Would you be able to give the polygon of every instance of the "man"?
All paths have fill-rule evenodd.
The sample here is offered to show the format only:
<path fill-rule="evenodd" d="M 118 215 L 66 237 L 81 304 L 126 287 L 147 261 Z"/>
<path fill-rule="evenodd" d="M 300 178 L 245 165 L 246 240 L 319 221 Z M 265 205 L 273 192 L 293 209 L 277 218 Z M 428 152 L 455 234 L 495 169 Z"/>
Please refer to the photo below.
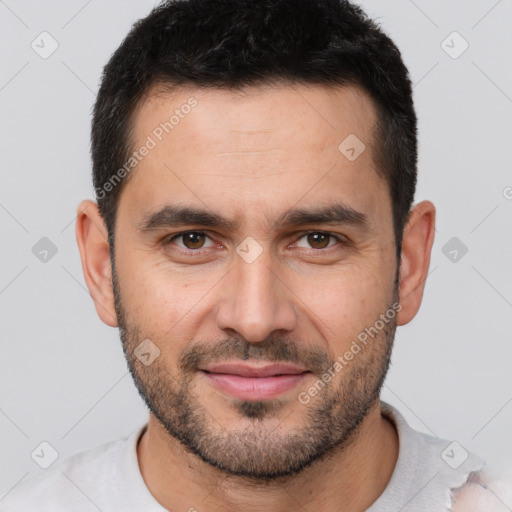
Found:
<path fill-rule="evenodd" d="M 412 206 L 416 182 L 416 119 L 408 73 L 394 44 L 360 9 L 343 0 L 185 0 L 165 2 L 136 24 L 106 66 L 94 111 L 92 130 L 93 177 L 97 200 L 79 204 L 76 231 L 85 279 L 102 322 L 118 328 L 131 374 L 150 412 L 149 422 L 130 436 L 68 459 L 39 477 L 14 489 L 1 503 L 2 510 L 85 511 L 358 511 L 446 511 L 465 489 L 484 489 L 483 460 L 471 453 L 461 465 L 447 464 L 451 443 L 413 431 L 395 408 L 379 400 L 389 364 L 396 327 L 411 322 L 420 307 L 434 238 L 435 208 L 428 200 Z"/>

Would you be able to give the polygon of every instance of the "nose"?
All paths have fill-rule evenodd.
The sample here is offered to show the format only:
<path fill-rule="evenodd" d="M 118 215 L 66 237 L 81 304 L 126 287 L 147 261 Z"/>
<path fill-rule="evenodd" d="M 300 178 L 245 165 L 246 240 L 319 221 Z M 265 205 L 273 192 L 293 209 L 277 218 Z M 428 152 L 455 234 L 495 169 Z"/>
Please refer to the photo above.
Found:
<path fill-rule="evenodd" d="M 272 259 L 266 250 L 256 260 L 249 263 L 242 258 L 237 256 L 235 262 L 235 267 L 228 274 L 223 281 L 220 303 L 217 309 L 217 325 L 219 329 L 232 333 L 233 329 L 251 343 L 265 340 L 273 331 L 280 330 L 291 331 L 296 328 L 297 317 L 294 305 L 294 295 L 288 283 L 285 283 L 272 266 Z"/>

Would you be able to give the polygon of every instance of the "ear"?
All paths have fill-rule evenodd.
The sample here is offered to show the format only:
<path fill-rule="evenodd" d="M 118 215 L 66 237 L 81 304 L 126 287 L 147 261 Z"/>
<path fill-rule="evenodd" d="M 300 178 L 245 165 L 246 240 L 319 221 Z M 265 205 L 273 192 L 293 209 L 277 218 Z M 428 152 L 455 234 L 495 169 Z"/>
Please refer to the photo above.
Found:
<path fill-rule="evenodd" d="M 86 283 L 100 319 L 106 324 L 112 327 L 117 327 L 117 316 L 115 311 L 112 281 L 112 273 L 107 230 L 96 203 L 89 200 L 81 201 L 78 207 L 76 226 L 76 237 L 80 253 L 83 272 Z"/>
<path fill-rule="evenodd" d="M 397 317 L 397 325 L 405 325 L 413 319 L 420 307 L 430 263 L 430 257 L 434 239 L 435 225 L 435 206 L 429 201 L 422 201 L 411 209 L 408 221 L 404 229 L 399 277 L 400 281 L 399 288 L 400 303 L 402 307 Z"/>

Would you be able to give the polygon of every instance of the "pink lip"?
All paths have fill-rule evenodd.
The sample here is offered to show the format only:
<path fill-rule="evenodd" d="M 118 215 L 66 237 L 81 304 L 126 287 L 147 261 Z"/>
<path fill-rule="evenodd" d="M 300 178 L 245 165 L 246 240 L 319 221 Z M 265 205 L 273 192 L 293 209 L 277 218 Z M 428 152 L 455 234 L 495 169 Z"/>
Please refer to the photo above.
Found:
<path fill-rule="evenodd" d="M 237 398 L 245 400 L 261 400 L 273 398 L 295 387 L 310 372 L 300 367 L 288 364 L 279 363 L 260 366 L 253 366 L 229 363 L 208 365 L 202 372 L 215 387 Z"/>

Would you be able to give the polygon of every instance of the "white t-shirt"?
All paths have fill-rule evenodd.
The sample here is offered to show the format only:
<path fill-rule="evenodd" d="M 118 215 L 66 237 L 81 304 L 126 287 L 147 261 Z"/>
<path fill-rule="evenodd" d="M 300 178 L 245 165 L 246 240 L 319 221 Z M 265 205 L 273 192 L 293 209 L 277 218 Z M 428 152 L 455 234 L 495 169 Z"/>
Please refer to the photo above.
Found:
<path fill-rule="evenodd" d="M 167 510 L 158 503 L 147 488 L 139 468 L 136 448 L 137 442 L 148 424 L 143 424 L 127 437 L 72 456 L 26 482 L 22 482 L 13 488 L 0 493 L 0 512 L 6 512 L 162 512 Z M 451 491 L 465 484 L 471 472 L 480 470 L 485 464 L 481 458 L 471 453 L 464 452 L 462 446 L 415 431 L 407 423 L 397 409 L 381 401 L 382 413 L 392 420 L 397 430 L 399 439 L 399 455 L 393 474 L 384 492 L 368 510 L 368 512 L 444 512 L 451 510 Z"/>

